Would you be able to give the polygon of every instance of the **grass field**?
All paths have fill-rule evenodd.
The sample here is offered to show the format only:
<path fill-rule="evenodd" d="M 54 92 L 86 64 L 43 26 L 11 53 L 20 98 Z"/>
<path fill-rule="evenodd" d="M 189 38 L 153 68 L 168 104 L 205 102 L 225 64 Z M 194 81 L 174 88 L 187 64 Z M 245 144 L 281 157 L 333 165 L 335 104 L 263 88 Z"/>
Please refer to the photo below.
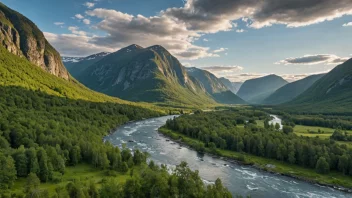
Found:
<path fill-rule="evenodd" d="M 226 150 L 216 149 L 217 154 L 220 156 L 229 158 L 234 159 L 239 159 L 244 157 L 244 164 L 252 164 L 263 169 L 271 171 L 282 174 L 289 175 L 321 184 L 334 185 L 342 186 L 348 188 L 352 188 L 352 177 L 346 176 L 340 173 L 336 172 L 330 172 L 329 174 L 323 175 L 316 173 L 314 169 L 306 168 L 272 159 L 269 159 L 248 154 L 231 151 Z M 182 136 L 182 142 L 192 147 L 192 145 L 197 145 L 201 141 L 187 137 L 183 135 L 167 129 L 162 128 L 158 130 L 165 135 L 173 139 L 177 140 Z M 275 165 L 275 169 L 269 169 L 265 167 L 269 164 Z M 212 153 L 207 147 L 205 152 Z"/>
<path fill-rule="evenodd" d="M 130 176 L 129 172 L 125 174 L 117 173 L 117 175 L 115 176 L 107 176 L 106 170 L 104 171 L 99 170 L 95 168 L 90 165 L 85 164 L 81 164 L 74 167 L 66 167 L 65 173 L 62 177 L 62 181 L 59 183 L 41 183 L 40 188 L 41 189 L 45 190 L 44 189 L 48 190 L 50 195 L 54 193 L 56 188 L 62 186 L 66 186 L 69 182 L 76 181 L 81 181 L 83 182 L 92 181 L 97 184 L 98 184 L 98 188 L 103 178 L 106 179 L 114 179 L 118 181 L 120 183 L 124 183 Z M 26 183 L 26 179 L 25 178 L 21 178 L 17 180 L 16 181 L 13 188 L 11 189 L 11 193 L 17 193 L 15 194 L 23 193 L 24 187 Z"/>
<path fill-rule="evenodd" d="M 334 133 L 335 129 L 322 127 L 310 126 L 296 125 L 294 128 L 294 133 L 295 133 L 299 136 L 315 137 L 319 136 L 317 137 L 324 139 L 330 138 L 330 136 Z M 352 134 L 352 131 L 347 131 L 347 132 Z M 320 129 L 321 133 L 318 133 L 318 132 Z"/>

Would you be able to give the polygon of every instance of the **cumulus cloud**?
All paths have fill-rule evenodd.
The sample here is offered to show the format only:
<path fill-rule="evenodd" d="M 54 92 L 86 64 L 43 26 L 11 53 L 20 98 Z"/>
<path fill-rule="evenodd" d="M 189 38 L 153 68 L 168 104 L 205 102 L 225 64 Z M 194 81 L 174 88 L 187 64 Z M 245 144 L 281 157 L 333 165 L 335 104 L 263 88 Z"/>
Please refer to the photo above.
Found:
<path fill-rule="evenodd" d="M 180 24 L 168 17 L 164 16 L 157 16 L 147 17 L 140 15 L 131 15 L 114 10 L 111 10 L 98 8 L 87 12 L 88 16 L 100 18 L 101 22 L 96 25 L 96 28 L 105 32 L 109 35 L 107 36 L 97 37 L 92 40 L 92 42 L 98 45 L 102 45 L 112 47 L 122 47 L 134 43 L 144 46 L 148 46 L 158 44 L 162 45 L 178 58 L 192 60 L 207 57 L 218 57 L 217 53 L 211 52 L 209 48 L 195 45 L 192 43 L 202 35 L 194 31 L 189 31 L 184 24 Z"/>
<path fill-rule="evenodd" d="M 163 12 L 167 15 L 185 23 L 189 29 L 207 32 L 228 31 L 233 27 L 232 21 L 240 19 L 244 20 L 245 22 L 252 21 L 250 26 L 254 28 L 261 28 L 266 26 L 270 26 L 274 24 L 283 24 L 289 27 L 297 27 L 309 25 L 333 19 L 352 14 L 352 0 L 298 0 L 260 0 L 262 1 L 254 0 L 188 0 L 183 8 L 170 8 Z"/>
<path fill-rule="evenodd" d="M 75 17 L 78 19 L 84 19 L 84 16 L 80 14 L 76 14 Z"/>
<path fill-rule="evenodd" d="M 79 27 L 73 26 L 71 26 L 67 29 L 72 32 L 72 34 L 78 35 L 81 36 L 85 36 L 88 34 L 84 31 L 79 30 Z"/>
<path fill-rule="evenodd" d="M 105 36 L 88 37 L 86 45 L 91 45 L 114 49 L 121 48 L 134 43 L 144 46 L 148 46 L 158 44 L 162 45 L 178 58 L 191 60 L 208 57 L 219 57 L 216 51 L 212 51 L 206 47 L 196 45 L 194 41 L 199 40 L 201 36 L 211 33 L 216 33 L 220 31 L 230 31 L 235 29 L 240 33 L 245 31 L 242 29 L 237 29 L 238 24 L 233 21 L 240 20 L 246 22 L 249 27 L 256 28 L 260 28 L 277 24 L 283 24 L 289 27 L 297 27 L 304 26 L 338 18 L 347 15 L 352 15 L 352 0 L 272 0 L 187 0 L 182 8 L 171 8 L 161 11 L 155 16 L 148 17 L 141 15 L 132 15 L 113 10 L 99 8 L 93 9 L 89 9 L 86 14 L 101 21 L 92 27 L 105 33 Z M 76 14 L 75 17 L 87 24 L 89 19 L 82 20 L 86 18 L 80 14 Z M 95 7 L 94 3 L 88 5 L 88 1 L 86 7 L 91 8 Z M 77 48 L 78 51 L 82 49 Z"/>
<path fill-rule="evenodd" d="M 89 19 L 84 19 L 83 22 L 84 24 L 89 25 L 91 23 Z"/>
<path fill-rule="evenodd" d="M 274 64 L 291 65 L 314 65 L 319 64 L 336 65 L 341 64 L 351 58 L 352 57 L 340 57 L 336 55 L 330 54 L 318 54 L 314 55 L 304 55 L 303 57 L 289 58 L 280 61 Z"/>
<path fill-rule="evenodd" d="M 83 5 L 86 6 L 88 8 L 93 8 L 95 5 L 96 4 L 91 2 L 87 2 Z"/>
<path fill-rule="evenodd" d="M 56 49 L 60 52 L 62 56 L 73 56 L 75 57 L 86 56 L 99 52 L 108 51 L 112 51 L 113 49 L 102 46 L 100 46 L 90 43 L 91 37 L 85 36 L 87 35 L 67 34 L 63 34 L 59 35 L 47 32 L 44 32 L 45 37 L 50 41 L 50 43 L 54 45 Z"/>
<path fill-rule="evenodd" d="M 347 23 L 343 24 L 344 27 L 352 26 L 352 22 Z"/>

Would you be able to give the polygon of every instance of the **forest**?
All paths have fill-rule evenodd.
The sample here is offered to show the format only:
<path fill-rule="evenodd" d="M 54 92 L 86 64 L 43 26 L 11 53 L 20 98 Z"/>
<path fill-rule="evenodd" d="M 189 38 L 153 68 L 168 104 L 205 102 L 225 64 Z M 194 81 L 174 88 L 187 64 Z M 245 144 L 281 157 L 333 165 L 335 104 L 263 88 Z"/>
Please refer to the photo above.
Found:
<path fill-rule="evenodd" d="M 21 87 L 9 86 L 0 86 L 0 110 L 1 114 L 0 121 L 0 179 L 1 197 L 49 197 L 48 192 L 40 186 L 40 183 L 60 183 L 61 178 L 65 173 L 65 168 L 69 166 L 75 166 L 81 163 L 89 164 L 99 170 L 106 170 L 110 174 L 125 174 L 136 166 L 146 166 L 148 154 L 137 150 L 132 152 L 126 148 L 117 148 L 108 143 L 103 143 L 102 138 L 115 128 L 129 121 L 160 116 L 160 113 L 139 107 L 106 102 L 96 103 L 83 100 L 75 100 L 49 95 L 38 90 L 34 91 L 27 90 Z M 125 184 L 117 183 L 113 181 L 104 181 L 101 186 L 93 182 L 89 183 L 77 181 L 70 182 L 65 188 L 58 188 L 51 197 L 67 197 L 67 192 L 70 197 L 150 197 L 166 195 L 173 196 L 190 193 L 194 197 L 205 197 L 202 195 L 214 193 L 214 197 L 231 197 L 219 180 L 214 186 L 205 187 L 197 172 L 192 172 L 185 164 L 181 164 L 172 174 L 168 174 L 165 167 L 160 167 L 150 162 L 149 167 L 142 173 L 136 172 Z M 27 178 L 28 183 L 24 186 L 23 193 L 17 194 L 12 194 L 11 189 L 18 178 Z M 192 185 L 197 187 L 198 191 L 181 189 Z"/>
<path fill-rule="evenodd" d="M 284 126 L 282 130 L 274 126 L 269 124 L 268 114 L 259 110 L 251 109 L 253 110 L 244 109 L 246 110 L 232 110 L 212 112 L 200 112 L 193 115 L 185 115 L 167 121 L 165 128 L 175 131 L 188 137 L 200 140 L 202 143 L 201 147 L 212 149 L 216 152 L 216 148 L 251 154 L 262 157 L 281 161 L 312 169 L 321 174 L 325 174 L 331 171 L 337 171 L 345 175 L 352 175 L 352 149 L 344 145 L 340 145 L 332 139 L 324 139 L 304 137 L 298 136 L 293 133 L 292 126 Z M 260 120 L 264 121 L 264 127 L 260 127 L 256 125 L 255 120 Z"/>

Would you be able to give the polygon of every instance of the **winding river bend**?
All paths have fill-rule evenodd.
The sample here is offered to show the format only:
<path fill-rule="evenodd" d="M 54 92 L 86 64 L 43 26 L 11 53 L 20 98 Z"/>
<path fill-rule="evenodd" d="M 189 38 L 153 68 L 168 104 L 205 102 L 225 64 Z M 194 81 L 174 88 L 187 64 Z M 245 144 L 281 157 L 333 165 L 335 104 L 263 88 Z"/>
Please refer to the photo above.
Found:
<path fill-rule="evenodd" d="M 212 183 L 219 177 L 233 194 L 239 194 L 244 196 L 249 195 L 254 198 L 259 197 L 269 197 L 278 198 L 285 197 L 334 198 L 339 198 L 352 197 L 352 194 L 342 192 L 330 188 L 312 184 L 302 181 L 283 176 L 263 172 L 251 167 L 234 164 L 213 157 L 208 155 L 202 155 L 190 149 L 183 147 L 156 132 L 158 128 L 165 124 L 166 120 L 174 116 L 165 116 L 126 124 L 122 126 L 109 136 L 104 139 L 116 146 L 121 146 L 125 142 L 130 149 L 138 148 L 140 150 L 149 152 L 152 160 L 159 164 L 165 164 L 169 167 L 174 167 L 182 161 L 186 161 L 192 170 L 199 170 L 200 175 L 205 182 Z"/>

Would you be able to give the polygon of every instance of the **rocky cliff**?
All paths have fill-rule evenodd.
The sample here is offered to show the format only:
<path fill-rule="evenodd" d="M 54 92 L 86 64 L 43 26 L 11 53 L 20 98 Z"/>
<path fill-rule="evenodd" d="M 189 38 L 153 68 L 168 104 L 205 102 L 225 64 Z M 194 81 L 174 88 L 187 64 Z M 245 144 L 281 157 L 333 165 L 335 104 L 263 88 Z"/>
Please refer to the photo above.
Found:
<path fill-rule="evenodd" d="M 5 47 L 8 51 L 16 55 L 27 58 L 30 62 L 38 66 L 49 73 L 54 75 L 65 79 L 69 79 L 69 75 L 66 69 L 62 63 L 60 55 L 48 42 L 45 38 L 43 34 L 33 22 L 19 13 L 5 6 L 4 4 L 0 3 L 0 41 L 1 45 Z"/>

